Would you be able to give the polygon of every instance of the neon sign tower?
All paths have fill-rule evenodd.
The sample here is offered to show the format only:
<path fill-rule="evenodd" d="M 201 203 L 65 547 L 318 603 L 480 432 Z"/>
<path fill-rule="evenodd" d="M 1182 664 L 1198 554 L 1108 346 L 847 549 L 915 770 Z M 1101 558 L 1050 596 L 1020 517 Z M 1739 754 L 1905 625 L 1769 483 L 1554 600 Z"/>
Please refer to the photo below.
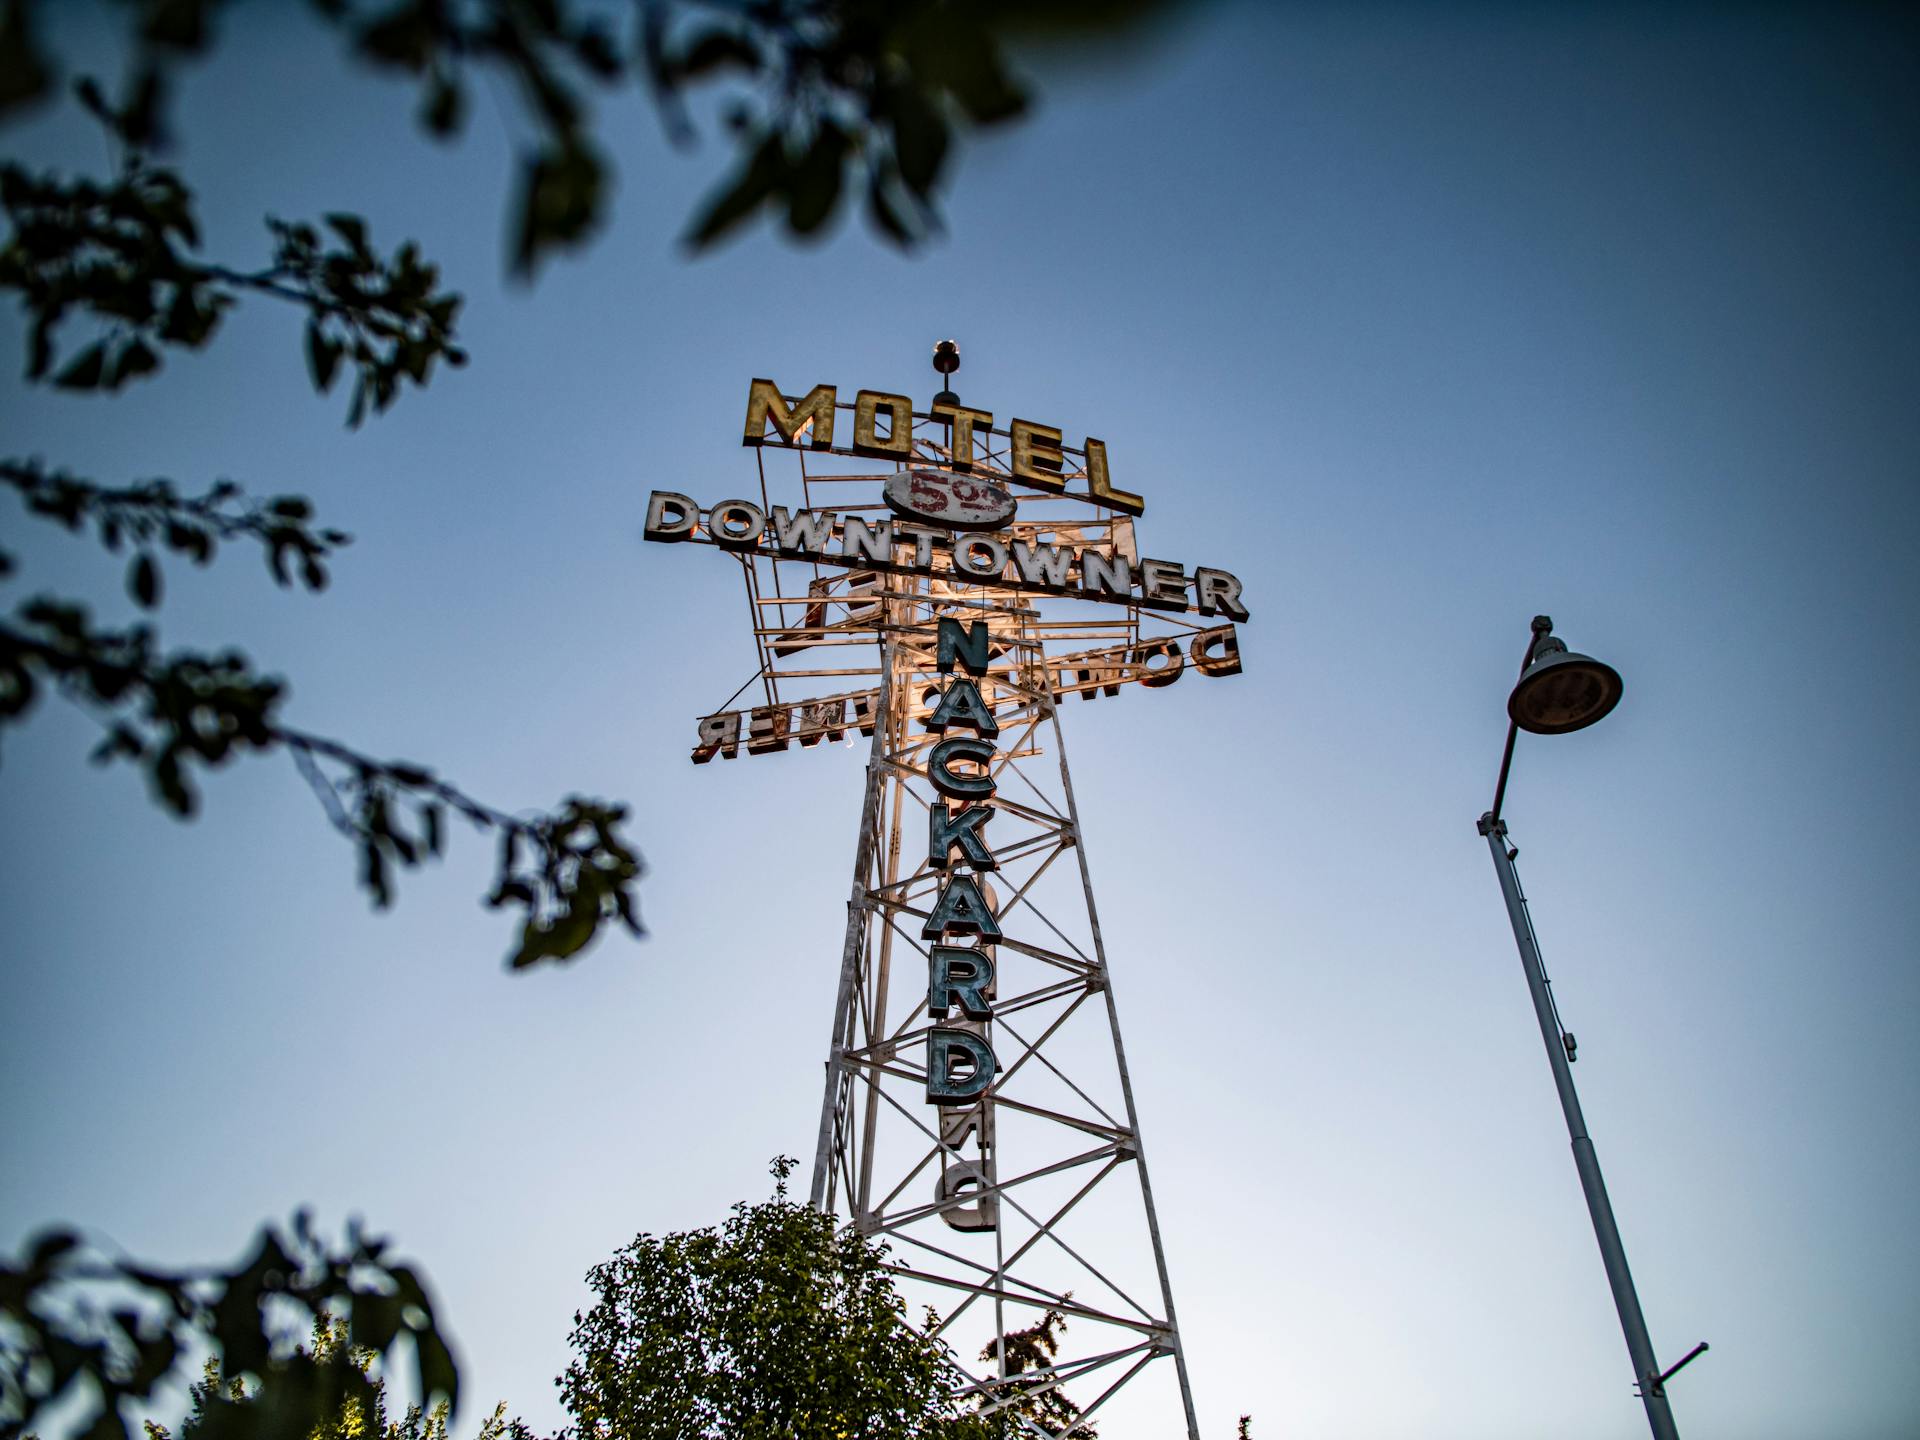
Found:
<path fill-rule="evenodd" d="M 759 702 L 699 719 L 693 761 L 733 760 L 867 736 L 869 751 L 812 1172 L 811 1201 L 886 1243 L 897 1283 L 966 1370 L 963 1404 L 986 1411 L 1011 1410 L 1034 1435 L 1080 1435 L 1129 1386 L 1128 1411 L 1153 1409 L 1199 1440 L 1192 1396 L 1062 726 L 1062 702 L 1239 673 L 1240 582 L 1229 572 L 1142 557 L 1134 528 L 1143 497 L 1115 487 L 1100 440 L 1069 447 L 1058 429 L 968 406 L 944 388 L 923 413 L 904 395 L 864 390 L 849 404 L 823 384 L 797 398 L 753 380 L 742 440 L 757 456 L 757 497 L 700 505 L 689 496 L 656 490 L 648 503 L 647 538 L 708 544 L 733 553 L 743 576 L 758 667 L 738 693 Z M 942 341 L 934 363 L 945 378 L 959 367 L 958 347 Z"/>

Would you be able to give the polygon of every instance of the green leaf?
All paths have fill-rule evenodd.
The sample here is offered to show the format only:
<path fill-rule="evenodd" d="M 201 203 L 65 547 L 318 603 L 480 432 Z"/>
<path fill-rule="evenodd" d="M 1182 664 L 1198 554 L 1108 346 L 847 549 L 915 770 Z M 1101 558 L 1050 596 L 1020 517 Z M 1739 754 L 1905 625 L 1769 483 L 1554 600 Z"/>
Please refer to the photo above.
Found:
<path fill-rule="evenodd" d="M 151 373 L 159 368 L 160 362 L 158 354 L 142 340 L 137 337 L 128 342 L 119 353 L 112 385 L 116 387 L 137 376 Z"/>
<path fill-rule="evenodd" d="M 43 1271 L 63 1255 L 69 1253 L 80 1244 L 78 1237 L 70 1231 L 52 1230 L 37 1235 L 33 1240 L 28 1263 L 30 1268 Z"/>
<path fill-rule="evenodd" d="M 30 25 L 26 0 L 7 0 L 0 12 L 0 114 L 45 98 L 51 87 L 51 70 L 40 50 Z"/>
<path fill-rule="evenodd" d="M 492 908 L 498 908 L 510 902 L 531 906 L 535 899 L 532 889 L 524 882 L 518 879 L 507 879 L 500 882 L 493 893 L 488 898 L 487 903 Z"/>
<path fill-rule="evenodd" d="M 207 0 L 168 0 L 168 3 L 149 3 L 143 7 L 142 38 L 150 44 L 195 53 L 203 49 L 209 37 L 208 12 L 215 7 Z"/>
<path fill-rule="evenodd" d="M 1027 97 L 1008 76 L 990 31 L 983 25 L 960 22 L 943 25 L 937 48 L 936 74 L 976 124 L 986 125 L 1008 120 L 1024 112 Z"/>
<path fill-rule="evenodd" d="M 167 85 L 166 78 L 156 64 L 144 66 L 130 88 L 132 93 L 117 117 L 115 127 L 127 145 L 136 149 L 158 148 L 164 143 L 163 122 Z M 173 0 L 173 4 L 156 8 L 176 10 L 199 8 L 189 0 Z"/>
<path fill-rule="evenodd" d="M 432 53 L 436 39 L 427 5 L 398 5 L 383 18 L 366 26 L 359 35 L 359 47 L 370 58 L 414 71 L 424 68 Z"/>
<path fill-rule="evenodd" d="M 891 194 L 887 174 L 877 167 L 871 174 L 868 192 L 868 214 L 881 231 L 882 235 L 903 250 L 910 250 L 920 237 L 911 229 L 895 204 Z"/>
<path fill-rule="evenodd" d="M 96 78 L 90 75 L 79 77 L 73 85 L 73 93 L 84 109 L 98 121 L 111 125 L 114 118 L 113 109 L 107 100 Z M 19 8 L 10 4 L 9 10 Z"/>
<path fill-rule="evenodd" d="M 335 212 L 323 215 L 324 222 L 347 243 L 358 256 L 364 257 L 370 254 L 364 219 L 351 214 Z"/>
<path fill-rule="evenodd" d="M 436 77 L 431 86 L 421 113 L 421 120 L 435 136 L 443 138 L 451 136 L 458 131 L 464 120 L 465 101 L 463 88 L 454 80 L 444 77 Z"/>
<path fill-rule="evenodd" d="M 145 1395 L 171 1370 L 179 1354 L 179 1344 L 171 1333 L 163 1331 L 160 1335 L 137 1345 L 138 1361 L 130 1383 L 137 1393 Z"/>
<path fill-rule="evenodd" d="M 73 390 L 90 390 L 99 387 L 103 373 L 105 357 L 105 342 L 96 342 L 87 347 L 67 366 L 60 373 L 53 382 L 57 388 Z"/>
<path fill-rule="evenodd" d="M 26 373 L 28 379 L 37 380 L 43 378 L 53 361 L 52 329 L 53 319 L 50 313 L 44 311 L 35 317 L 29 336 L 29 355 Z"/>
<path fill-rule="evenodd" d="M 782 135 L 775 132 L 766 135 L 747 162 L 734 173 L 730 183 L 714 194 L 705 211 L 688 234 L 684 243 L 695 252 L 706 248 L 748 219 L 775 194 L 784 179 L 788 169 Z"/>
<path fill-rule="evenodd" d="M 252 1259 L 229 1277 L 225 1288 L 211 1306 L 212 1338 L 221 1350 L 228 1374 L 265 1373 L 271 1355 L 261 1303 L 274 1276 L 282 1280 L 297 1269 L 269 1228 L 260 1234 L 258 1247 Z"/>
<path fill-rule="evenodd" d="M 419 1390 L 424 1403 L 431 1404 L 434 1397 L 444 1397 L 450 1407 L 457 1406 L 459 1385 L 458 1371 L 450 1350 L 429 1317 L 428 1324 L 415 1334 Z"/>
<path fill-rule="evenodd" d="M 159 570 L 151 554 L 143 551 L 136 556 L 130 566 L 127 578 L 127 587 L 130 595 L 141 608 L 152 610 L 157 605 L 161 590 Z"/>
<path fill-rule="evenodd" d="M 950 131 L 945 120 L 924 92 L 910 84 L 900 84 L 888 96 L 894 136 L 894 149 L 902 180 L 916 195 L 925 196 L 936 181 L 949 149 Z"/>
<path fill-rule="evenodd" d="M 350 1320 L 352 1343 L 383 1354 L 393 1342 L 401 1326 L 402 1306 L 400 1297 L 362 1291 L 354 1296 Z"/>
<path fill-rule="evenodd" d="M 677 79 L 697 78 L 728 67 L 734 67 L 753 74 L 759 70 L 761 62 L 757 48 L 746 37 L 731 31 L 714 29 L 698 37 L 681 56 L 667 61 L 669 72 Z"/>
<path fill-rule="evenodd" d="M 609 81 L 619 78 L 623 68 L 617 45 L 605 25 L 597 20 L 589 20 L 583 24 L 574 41 L 574 48 L 581 65 L 603 81 Z"/>
<path fill-rule="evenodd" d="M 604 191 L 605 167 L 595 149 L 578 133 L 570 133 L 523 162 L 520 196 L 520 232 L 514 260 L 514 271 L 523 277 L 531 275 L 544 251 L 556 246 L 574 243 L 583 238 L 599 217 Z"/>
<path fill-rule="evenodd" d="M 315 388 L 322 393 L 329 391 L 336 375 L 338 364 L 344 350 L 342 342 L 327 335 L 317 322 L 310 322 L 306 329 L 306 348 L 310 377 Z"/>
<path fill-rule="evenodd" d="M 793 167 L 788 180 L 789 226 L 797 234 L 810 234 L 820 228 L 833 213 L 841 191 L 848 138 L 837 126 L 823 124 L 803 159 Z"/>
<path fill-rule="evenodd" d="M 128 1440 L 125 1423 L 120 1414 L 117 1403 L 117 1396 L 110 1394 L 104 1399 L 102 1408 L 91 1425 L 80 1435 L 80 1440 Z"/>

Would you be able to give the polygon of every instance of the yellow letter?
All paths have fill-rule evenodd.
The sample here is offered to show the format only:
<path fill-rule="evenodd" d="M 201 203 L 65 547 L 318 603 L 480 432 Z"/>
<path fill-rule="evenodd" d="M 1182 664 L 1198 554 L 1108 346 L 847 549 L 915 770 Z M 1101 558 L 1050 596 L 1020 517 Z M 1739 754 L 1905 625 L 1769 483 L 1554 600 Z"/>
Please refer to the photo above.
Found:
<path fill-rule="evenodd" d="M 861 390 L 856 399 L 853 451 L 857 454 L 877 458 L 909 458 L 912 454 L 912 402 L 908 396 Z M 876 437 L 876 412 L 882 406 L 890 412 L 890 433 L 884 441 Z"/>
<path fill-rule="evenodd" d="M 1051 490 L 1064 490 L 1066 481 L 1061 477 L 1062 459 L 1060 447 L 1062 435 L 1059 429 L 1016 418 L 1011 421 L 1010 429 L 1012 449 L 1011 468 L 1013 479 Z"/>
<path fill-rule="evenodd" d="M 992 413 L 957 405 L 935 405 L 931 411 L 932 416 L 947 423 L 950 428 L 949 450 L 951 467 L 956 471 L 965 472 L 972 468 L 974 451 L 973 431 L 975 426 L 991 430 Z"/>
<path fill-rule="evenodd" d="M 1097 502 L 1138 516 L 1144 512 L 1144 504 L 1142 497 L 1134 493 L 1113 489 L 1110 483 L 1104 441 L 1088 438 L 1085 446 L 1090 495 Z"/>
<path fill-rule="evenodd" d="M 808 443 L 815 449 L 829 448 L 833 441 L 836 393 L 833 386 L 817 385 L 799 402 L 790 409 L 787 400 L 771 380 L 756 378 L 751 381 L 743 444 L 753 446 L 767 444 L 764 433 L 770 418 L 780 439 L 777 443 L 793 446 L 802 425 L 811 420 L 812 428 Z"/>

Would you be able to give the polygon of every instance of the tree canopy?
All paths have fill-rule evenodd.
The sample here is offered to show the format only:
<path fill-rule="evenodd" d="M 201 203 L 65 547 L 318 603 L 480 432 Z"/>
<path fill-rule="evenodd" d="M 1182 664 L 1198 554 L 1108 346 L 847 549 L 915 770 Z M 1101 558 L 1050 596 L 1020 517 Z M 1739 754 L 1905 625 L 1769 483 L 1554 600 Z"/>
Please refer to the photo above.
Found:
<path fill-rule="evenodd" d="M 785 1178 L 794 1162 L 777 1160 L 775 1195 L 763 1203 L 737 1206 L 723 1225 L 661 1236 L 643 1234 L 587 1275 L 598 1300 L 576 1323 L 571 1340 L 576 1355 L 559 1382 L 571 1440 L 797 1440 L 881 1436 L 896 1440 L 985 1440 L 1010 1433 L 1004 1419 L 983 1419 L 956 1408 L 952 1393 L 961 1375 L 945 1349 L 909 1325 L 879 1248 L 823 1212 L 786 1200 Z"/>

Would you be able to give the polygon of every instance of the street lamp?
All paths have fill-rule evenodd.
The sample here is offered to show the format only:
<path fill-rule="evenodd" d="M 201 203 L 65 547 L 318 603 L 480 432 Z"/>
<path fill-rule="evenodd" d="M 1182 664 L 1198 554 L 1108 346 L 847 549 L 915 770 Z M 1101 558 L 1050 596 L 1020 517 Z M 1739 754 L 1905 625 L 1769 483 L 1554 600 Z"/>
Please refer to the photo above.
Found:
<path fill-rule="evenodd" d="M 1618 672 L 1602 662 L 1571 651 L 1553 635 L 1551 618 L 1536 615 L 1521 674 L 1507 702 L 1510 721 L 1492 809 L 1479 818 L 1478 829 L 1488 840 L 1572 1142 L 1573 1155 L 1654 1440 L 1679 1440 L 1666 1395 L 1664 1382 L 1708 1347 L 1703 1342 L 1666 1372 L 1659 1370 L 1591 1139 L 1588 1135 L 1569 1068 L 1576 1054 L 1575 1038 L 1560 1023 L 1513 862 L 1519 852 L 1507 842 L 1507 828 L 1500 816 L 1518 730 L 1539 734 L 1563 734 L 1587 727 L 1611 712 L 1624 688 Z"/>

